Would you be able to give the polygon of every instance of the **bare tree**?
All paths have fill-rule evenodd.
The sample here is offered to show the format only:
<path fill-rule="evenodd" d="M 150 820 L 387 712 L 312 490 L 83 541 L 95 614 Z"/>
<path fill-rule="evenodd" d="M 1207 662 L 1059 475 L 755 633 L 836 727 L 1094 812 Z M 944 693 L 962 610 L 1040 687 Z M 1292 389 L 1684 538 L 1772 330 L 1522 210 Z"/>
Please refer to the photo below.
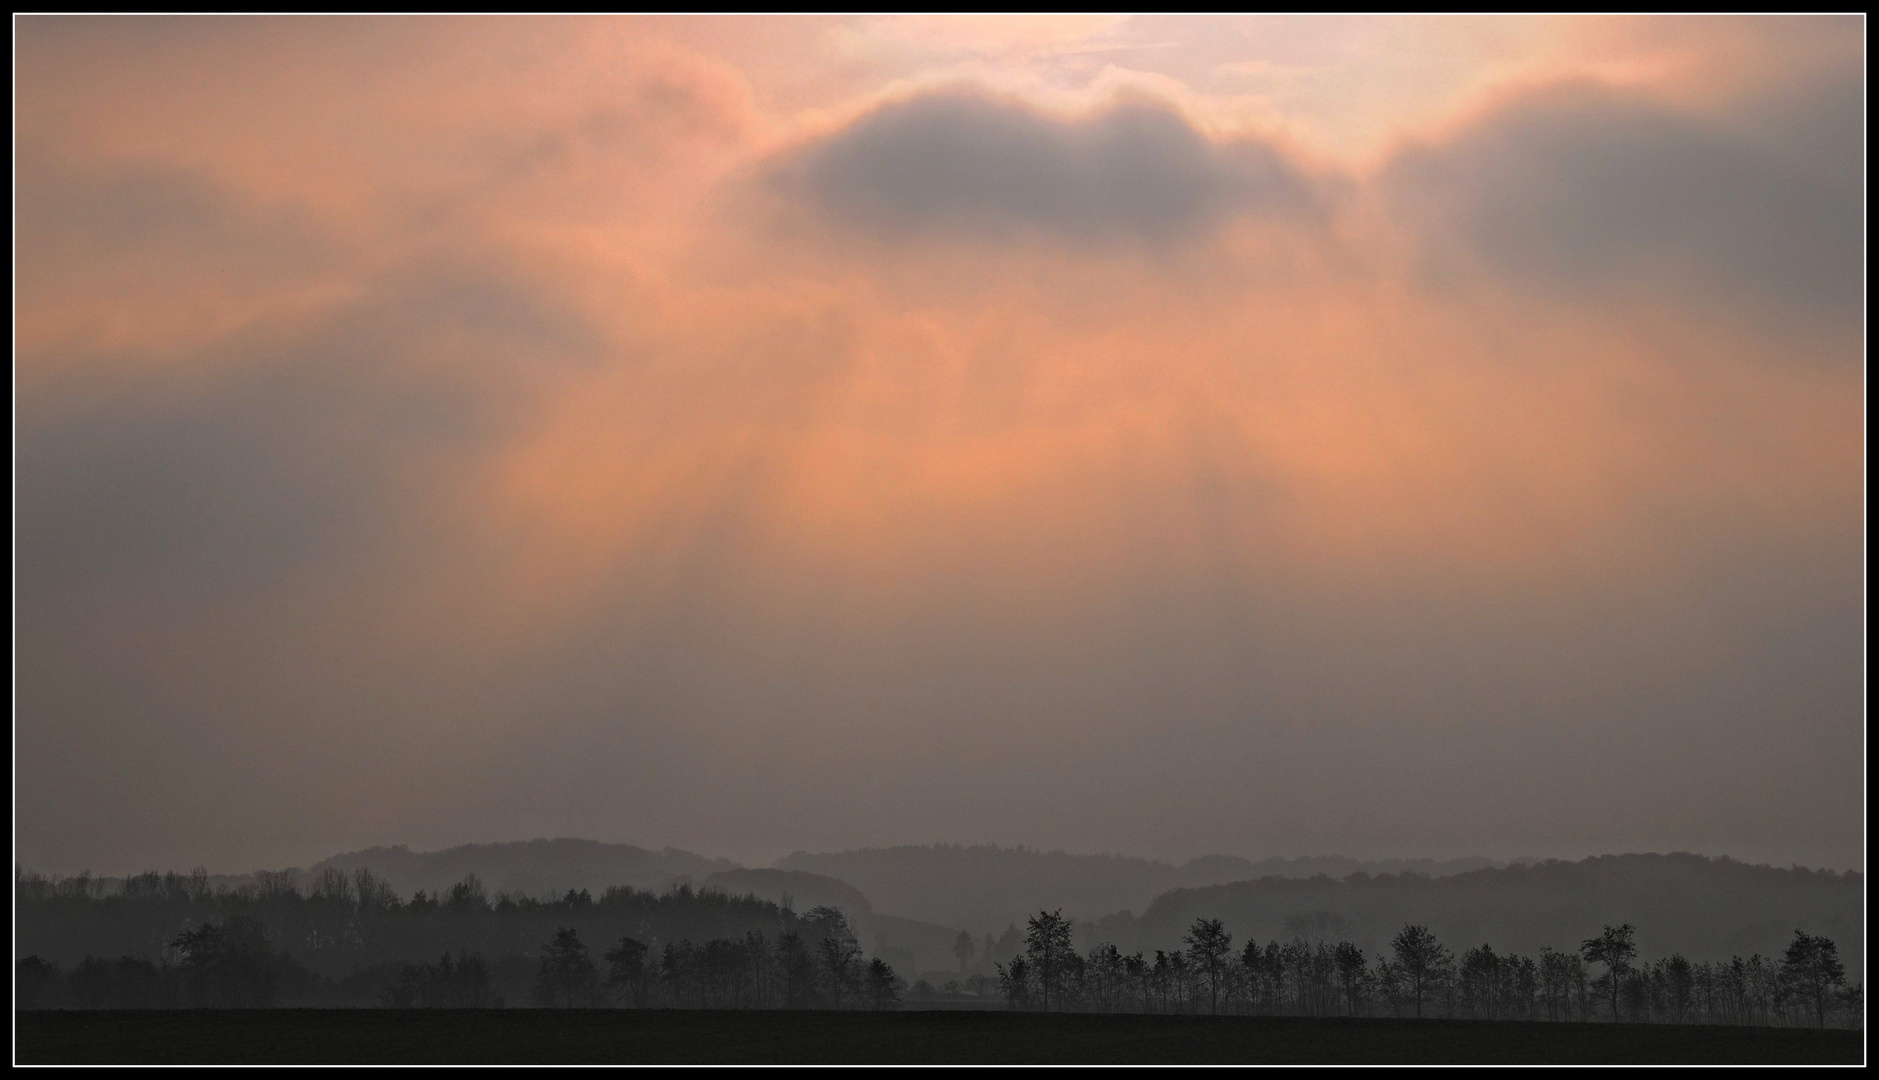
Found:
<path fill-rule="evenodd" d="M 1598 985 L 1607 992 L 1614 1023 L 1620 1019 L 1620 997 L 1625 977 L 1629 972 L 1637 951 L 1633 939 L 1635 929 L 1629 922 L 1617 926 L 1605 925 L 1600 937 L 1587 939 L 1582 943 L 1580 951 L 1586 962 L 1605 964 L 1606 972 L 1598 981 Z"/>
<path fill-rule="evenodd" d="M 1343 991 L 1349 1015 L 1354 1016 L 1359 1015 L 1366 973 L 1366 960 L 1363 950 L 1350 941 L 1341 941 L 1336 946 L 1333 954 L 1339 981 Z"/>
<path fill-rule="evenodd" d="M 1417 1017 L 1421 1018 L 1424 996 L 1444 983 L 1451 965 L 1450 953 L 1425 926 L 1407 925 L 1390 942 L 1396 961 L 1395 967 L 1414 1001 Z"/>
<path fill-rule="evenodd" d="M 813 992 L 815 963 L 803 938 L 795 932 L 786 932 L 779 937 L 777 944 L 777 965 L 782 981 L 783 1003 L 786 1008 L 802 1007 Z"/>
<path fill-rule="evenodd" d="M 1678 952 L 1665 960 L 1662 965 L 1669 999 L 1668 1004 L 1672 1010 L 1675 1022 L 1682 1023 L 1691 1004 L 1695 983 L 1695 974 L 1692 963 Z"/>
<path fill-rule="evenodd" d="M 1459 977 L 1461 996 L 1469 1015 L 1488 1020 L 1496 1019 L 1503 962 L 1486 943 L 1479 947 L 1467 950 L 1461 958 Z"/>
<path fill-rule="evenodd" d="M 1220 991 L 1233 938 L 1225 929 L 1222 920 L 1197 918 L 1183 939 L 1196 969 L 1207 979 L 1212 1013 L 1218 1013 Z"/>
<path fill-rule="evenodd" d="M 1026 953 L 1039 988 L 1041 1007 L 1048 1012 L 1054 995 L 1061 1002 L 1064 978 L 1074 957 L 1071 922 L 1062 917 L 1060 908 L 1057 912 L 1041 912 L 1027 921 Z"/>
<path fill-rule="evenodd" d="M 851 993 L 859 993 L 861 979 L 860 963 L 861 949 L 847 919 L 838 908 L 818 906 L 805 913 L 805 919 L 819 928 L 821 939 L 817 948 L 821 960 L 830 1003 L 836 1008 L 843 1008 Z"/>
<path fill-rule="evenodd" d="M 1838 957 L 1836 942 L 1823 936 L 1810 936 L 1798 929 L 1781 962 L 1780 977 L 1814 1012 L 1819 1027 L 1824 1027 L 1827 1004 L 1845 984 L 1844 965 Z"/>
<path fill-rule="evenodd" d="M 1381 999 L 1388 1002 L 1393 1016 L 1401 1016 L 1404 1003 L 1407 997 L 1406 982 L 1399 967 L 1391 962 L 1385 957 L 1379 956 L 1376 961 L 1372 979 Z"/>

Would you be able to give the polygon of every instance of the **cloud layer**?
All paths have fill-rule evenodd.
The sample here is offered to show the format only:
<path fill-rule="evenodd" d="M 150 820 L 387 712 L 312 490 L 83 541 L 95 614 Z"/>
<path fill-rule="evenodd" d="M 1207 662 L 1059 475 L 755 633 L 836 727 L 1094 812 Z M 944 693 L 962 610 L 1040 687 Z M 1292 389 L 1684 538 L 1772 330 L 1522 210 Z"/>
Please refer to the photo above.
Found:
<path fill-rule="evenodd" d="M 879 107 L 825 140 L 800 151 L 779 176 L 779 185 L 841 222 L 887 233 L 1007 233 L 1026 229 L 1073 239 L 1193 237 L 1238 214 L 1300 218 L 1314 213 L 1321 199 L 1313 183 L 1272 145 L 1249 138 L 1216 144 L 1165 104 L 1125 103 L 1084 118 L 1062 120 L 1015 103 L 963 92 L 937 92 Z"/>
<path fill-rule="evenodd" d="M 1860 172 L 1837 151 L 1825 162 L 1782 152 L 1788 148 L 1718 130 L 1715 125 L 1596 85 L 1568 84 L 1509 98 L 1445 143 L 1411 149 L 1390 162 L 1384 188 L 1432 247 L 1470 250 L 1493 268 L 1537 283 L 1606 298 L 1639 285 L 1668 282 L 1691 296 L 1714 302 L 1801 305 L 1844 319 L 1856 316 L 1862 299 L 1863 193 Z M 1857 146 L 1862 138 L 1859 83 L 1848 80 L 1828 101 L 1812 101 L 1797 119 L 1826 127 L 1819 137 L 1834 148 Z"/>
<path fill-rule="evenodd" d="M 98 20 L 21 24 L 17 389 L 19 860 L 50 869 L 288 864 L 377 843 L 435 844 L 565 834 L 767 858 L 795 848 L 985 840 L 1157 854 L 1547 855 L 1677 847 L 1842 866 L 1860 859 L 1863 527 L 1859 192 L 1838 29 L 1743 51 L 1734 21 L 1627 22 L 1410 24 L 1474 66 L 1431 82 L 1378 60 L 1377 22 L 1166 24 L 967 24 L 936 52 L 888 21 L 550 20 Z M 1217 73 L 1226 62 L 1305 72 L 1264 97 Z"/>

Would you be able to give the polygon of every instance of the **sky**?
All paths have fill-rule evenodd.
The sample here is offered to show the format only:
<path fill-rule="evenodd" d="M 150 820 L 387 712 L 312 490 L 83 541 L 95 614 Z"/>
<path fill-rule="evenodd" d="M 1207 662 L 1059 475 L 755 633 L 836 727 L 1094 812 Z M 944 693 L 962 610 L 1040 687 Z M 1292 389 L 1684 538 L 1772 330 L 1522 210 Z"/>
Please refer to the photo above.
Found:
<path fill-rule="evenodd" d="M 1864 870 L 1864 18 L 1858 17 L 640 17 L 636 18 L 15 18 L 15 861 L 45 871 L 285 867 L 357 847 L 577 836 L 766 862 L 790 851 L 944 841 L 1152 855 L 1557 856 L 1675 850 Z"/>

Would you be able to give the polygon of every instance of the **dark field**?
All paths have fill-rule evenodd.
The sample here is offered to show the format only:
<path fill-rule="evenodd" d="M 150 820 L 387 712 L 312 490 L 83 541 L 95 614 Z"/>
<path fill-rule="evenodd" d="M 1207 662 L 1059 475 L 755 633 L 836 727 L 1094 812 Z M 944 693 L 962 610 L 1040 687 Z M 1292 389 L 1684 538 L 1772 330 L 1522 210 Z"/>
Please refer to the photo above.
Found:
<path fill-rule="evenodd" d="M 1843 1030 L 1278 1018 L 1052 1015 L 981 1012 L 823 1013 L 740 1012 L 275 1010 L 250 1012 L 16 1013 L 18 1063 L 1442 1063 L 1861 1063 L 1862 1032 Z"/>

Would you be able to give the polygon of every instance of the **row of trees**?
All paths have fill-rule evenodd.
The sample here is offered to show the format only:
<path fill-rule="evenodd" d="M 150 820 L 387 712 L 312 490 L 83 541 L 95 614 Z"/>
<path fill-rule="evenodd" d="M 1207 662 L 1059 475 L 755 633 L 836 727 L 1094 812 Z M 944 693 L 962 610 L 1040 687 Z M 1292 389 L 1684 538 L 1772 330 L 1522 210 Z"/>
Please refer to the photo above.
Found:
<path fill-rule="evenodd" d="M 549 1008 L 637 1007 L 692 1008 L 890 1009 L 898 1005 L 906 985 L 885 960 L 865 958 L 847 918 L 836 908 L 817 907 L 802 915 L 802 930 L 786 931 L 773 940 L 758 931 L 696 943 L 684 938 L 655 950 L 635 937 L 621 937 L 595 961 L 575 928 L 559 928 L 536 957 L 528 1003 Z M 180 933 L 158 960 L 125 955 L 115 961 L 88 956 L 69 973 L 34 955 L 16 963 L 16 998 L 19 1008 L 72 1007 L 84 1009 L 265 1008 L 280 1005 L 283 987 L 295 988 L 298 1003 L 346 1001 L 348 987 L 324 980 L 272 946 L 264 927 L 251 917 L 233 916 L 220 925 L 205 923 Z M 375 997 L 381 1005 L 408 1008 L 490 1008 L 505 1005 L 496 968 L 477 951 L 445 952 L 436 963 L 401 963 L 382 970 Z M 352 998 L 371 990 L 371 969 L 349 980 Z"/>
<path fill-rule="evenodd" d="M 490 892 L 472 875 L 439 894 L 416 893 L 404 898 L 368 870 L 324 873 L 303 888 L 293 875 L 259 875 L 256 883 L 233 889 L 212 889 L 205 874 L 141 874 L 107 890 L 85 876 L 55 880 L 22 873 L 16 881 L 16 956 L 35 955 L 70 972 L 87 957 L 131 956 L 155 963 L 180 964 L 178 931 L 199 926 L 259 925 L 272 947 L 321 977 L 339 983 L 389 965 L 393 974 L 414 961 L 473 953 L 486 957 L 497 992 L 518 1003 L 528 997 L 531 972 L 528 959 L 558 929 L 572 929 L 585 941 L 614 941 L 629 936 L 659 950 L 668 942 L 739 938 L 754 932 L 773 942 L 788 932 L 811 938 L 818 933 L 802 914 L 763 899 L 682 885 L 656 893 L 632 888 L 608 888 L 596 896 L 583 889 L 545 898 Z M 289 1003 L 308 1004 L 290 992 Z"/>
<path fill-rule="evenodd" d="M 1023 952 L 997 967 L 1000 990 L 1012 1008 L 1109 1012 L 1168 1012 L 1425 1017 L 1435 1016 L 1495 1019 L 1858 1026 L 1862 1018 L 1862 988 L 1849 986 L 1833 940 L 1798 932 L 1778 963 L 1757 955 L 1723 962 L 1693 962 L 1679 955 L 1639 964 L 1633 926 L 1609 926 L 1571 953 L 1545 949 L 1538 958 L 1498 953 L 1485 943 L 1456 956 L 1424 926 L 1408 925 L 1392 938 L 1387 954 L 1371 957 L 1351 941 L 1249 941 L 1238 951 L 1221 920 L 1195 919 L 1180 950 L 1124 954 L 1108 943 L 1079 954 L 1072 944 L 1072 924 L 1058 912 L 1041 912 L 1029 921 Z"/>
<path fill-rule="evenodd" d="M 864 963 L 847 921 L 831 908 L 801 913 L 764 900 L 681 886 L 661 893 L 619 888 L 538 898 L 488 893 L 473 876 L 438 895 L 399 896 L 382 880 L 363 872 L 322 874 L 304 889 L 293 875 L 263 875 L 244 889 L 210 889 L 206 875 L 148 874 L 105 890 L 95 879 L 18 876 L 16 894 L 18 1000 L 23 1006 L 142 1007 L 390 1004 L 440 1007 L 532 1002 L 657 1007 L 868 1007 L 897 998 L 900 984 L 887 962 Z M 1853 1022 L 1860 1002 L 1830 939 L 1798 933 L 1783 957 L 1696 963 L 1676 955 L 1640 964 L 1630 926 L 1613 927 L 1575 950 L 1504 956 L 1485 944 L 1454 955 L 1423 928 L 1408 927 L 1377 957 L 1337 937 L 1338 926 L 1298 927 L 1294 939 L 1238 946 L 1218 920 L 1196 919 L 1181 949 L 1127 955 L 1109 944 L 1078 953 L 1068 919 L 1042 912 L 1028 930 L 983 941 L 987 956 L 1020 954 L 997 970 L 1003 995 L 1019 1008 L 1238 1012 L 1820 1025 Z M 564 991 L 545 998 L 539 948 L 563 935 Z M 954 948 L 963 977 L 979 946 L 963 933 Z M 912 996 L 965 998 L 986 993 L 937 992 L 922 986 Z"/>
<path fill-rule="evenodd" d="M 416 921 L 443 914 L 463 917 L 588 908 L 658 908 L 708 895 L 743 900 L 710 890 L 693 890 L 683 883 L 661 893 L 624 886 L 609 887 L 597 898 L 585 889 L 542 897 L 501 891 L 492 896 L 474 873 L 435 895 L 421 889 L 404 899 L 388 882 L 364 868 L 349 874 L 327 868 L 303 890 L 294 872 L 258 872 L 252 883 L 235 888 L 213 888 L 206 871 L 199 869 L 186 874 L 151 872 L 127 877 L 115 886 L 85 873 L 57 879 L 22 871 L 16 874 L 15 902 L 41 920 L 63 915 L 120 916 L 139 910 L 189 911 L 238 909 L 257 918 L 291 912 L 308 926 L 347 925 L 400 916 Z"/>
<path fill-rule="evenodd" d="M 696 944 L 688 940 L 668 943 L 656 954 L 638 939 L 624 937 L 602 954 L 603 968 L 588 956 L 587 947 L 572 929 L 559 930 L 543 950 L 538 966 L 533 1003 L 547 1007 L 637 1007 L 749 1009 L 888 1009 L 898 1006 L 906 985 L 893 968 L 877 956 L 866 961 L 846 917 L 833 907 L 816 907 L 804 914 L 812 933 L 785 932 L 773 942 L 758 932 Z"/>
<path fill-rule="evenodd" d="M 89 955 L 68 974 L 36 955 L 16 962 L 16 1007 L 30 1009 L 62 1004 L 84 1009 L 199 1008 L 268 1008 L 277 1004 L 283 986 L 318 982 L 305 968 L 274 948 L 259 921 L 237 916 L 220 925 L 206 923 L 185 930 L 170 942 L 169 955 L 157 960 L 127 955 L 112 961 Z"/>

